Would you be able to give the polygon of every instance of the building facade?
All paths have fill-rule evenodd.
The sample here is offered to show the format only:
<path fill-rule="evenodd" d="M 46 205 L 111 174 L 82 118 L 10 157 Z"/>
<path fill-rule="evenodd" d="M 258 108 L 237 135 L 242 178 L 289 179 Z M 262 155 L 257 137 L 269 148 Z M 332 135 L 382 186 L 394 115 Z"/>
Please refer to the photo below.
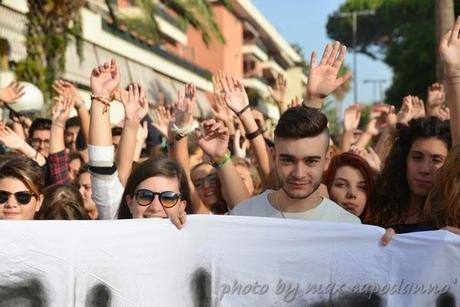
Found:
<path fill-rule="evenodd" d="M 198 107 L 195 117 L 206 117 L 209 113 L 213 88 L 210 76 L 220 70 L 242 79 L 248 91 L 256 93 L 259 101 L 255 102 L 264 114 L 276 122 L 279 115 L 276 107 L 269 99 L 268 86 L 272 85 L 278 73 L 284 73 L 288 79 L 289 92 L 291 96 L 302 96 L 305 88 L 306 77 L 298 65 L 301 59 L 295 51 L 249 0 L 231 0 L 232 12 L 217 2 L 212 2 L 215 18 L 227 43 L 222 44 L 214 40 L 207 46 L 202 40 L 201 33 L 191 27 L 184 29 L 171 12 L 159 6 L 156 16 L 161 33 L 162 43 L 156 44 L 125 26 L 116 27 L 108 16 L 105 1 L 92 0 L 81 10 L 83 29 L 83 59 L 78 59 L 75 43 L 70 44 L 66 56 L 66 70 L 64 78 L 78 84 L 88 101 L 89 78 L 92 68 L 112 58 L 116 59 L 122 73 L 122 87 L 132 82 L 138 82 L 146 88 L 148 98 L 154 105 L 164 98 L 165 103 L 171 103 L 175 99 L 177 91 L 183 91 L 186 82 L 194 82 L 198 90 Z M 4 63 L 6 56 L 10 62 L 17 62 L 26 56 L 23 33 L 25 33 L 27 5 L 26 0 L 4 0 L 0 5 L 0 38 L 5 48 L 1 48 Z M 119 14 L 132 15 L 140 13 L 130 0 L 118 0 L 115 5 Z M 123 117 L 121 105 L 114 104 L 112 111 L 114 121 Z M 1 83 L 6 84 L 8 78 L 2 78 Z"/>

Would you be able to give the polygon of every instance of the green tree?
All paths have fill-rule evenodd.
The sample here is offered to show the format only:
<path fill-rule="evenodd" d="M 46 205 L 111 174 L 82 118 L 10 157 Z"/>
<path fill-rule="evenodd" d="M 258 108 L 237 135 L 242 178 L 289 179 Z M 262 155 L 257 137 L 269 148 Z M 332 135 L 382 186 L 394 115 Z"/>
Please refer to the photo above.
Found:
<path fill-rule="evenodd" d="M 211 1 L 203 0 L 163 0 L 159 1 L 145 0 L 134 0 L 133 3 L 141 9 L 141 15 L 136 17 L 125 17 L 117 15 L 110 0 L 105 0 L 107 6 L 108 6 L 111 17 L 116 23 L 126 23 L 129 28 L 134 29 L 142 35 L 157 42 L 161 40 L 160 30 L 157 21 L 156 16 L 164 14 L 164 9 L 171 11 L 177 19 L 180 28 L 184 29 L 189 25 L 201 32 L 203 41 L 208 45 L 213 37 L 221 43 L 225 43 L 225 39 L 220 30 L 215 18 L 212 8 L 213 5 Z M 219 0 L 215 3 L 223 5 L 228 9 L 232 9 L 229 0 Z"/>
<path fill-rule="evenodd" d="M 65 69 L 65 55 L 66 49 L 72 37 L 80 39 L 81 35 L 81 17 L 79 12 L 81 7 L 85 4 L 85 0 L 28 0 L 27 26 L 25 36 L 25 43 L 27 51 L 27 57 L 23 60 L 19 62 L 16 68 L 16 74 L 19 80 L 28 81 L 38 86 L 44 94 L 45 101 L 49 100 L 52 89 L 52 83 L 64 73 Z M 81 48 L 77 48 L 80 57 L 82 55 Z"/>
<path fill-rule="evenodd" d="M 423 97 L 425 96 L 427 87 L 436 80 L 436 59 L 435 8 L 433 0 L 348 0 L 329 17 L 327 25 L 327 32 L 330 37 L 350 46 L 352 41 L 351 19 L 338 17 L 338 13 L 370 9 L 376 11 L 374 16 L 360 16 L 358 22 L 357 51 L 373 58 L 382 60 L 392 68 L 394 74 L 392 84 L 386 93 L 386 101 L 395 105 L 400 105 L 402 98 L 409 93 Z M 459 0 L 454 1 L 459 4 Z"/>
<path fill-rule="evenodd" d="M 25 41 L 27 57 L 18 63 L 15 71 L 18 79 L 30 82 L 38 86 L 44 95 L 45 102 L 49 102 L 53 91 L 52 85 L 55 80 L 61 78 L 65 70 L 65 58 L 67 46 L 72 39 L 76 39 L 78 56 L 82 59 L 81 36 L 82 31 L 80 9 L 88 2 L 84 0 L 27 0 L 28 8 Z M 203 39 L 207 44 L 214 37 L 221 42 L 225 41 L 214 18 L 211 3 L 205 0 L 166 0 L 160 1 L 164 7 L 175 13 L 182 27 L 191 26 L 201 31 Z M 160 42 L 159 29 L 155 18 L 157 10 L 158 2 L 150 0 L 135 0 L 135 4 L 139 6 L 146 17 L 140 25 L 140 29 L 146 28 L 156 42 Z M 117 25 L 118 19 L 111 0 L 105 0 L 110 15 Z M 230 8 L 228 0 L 219 0 L 218 3 Z M 44 108 L 43 113 L 47 112 L 49 108 Z"/>

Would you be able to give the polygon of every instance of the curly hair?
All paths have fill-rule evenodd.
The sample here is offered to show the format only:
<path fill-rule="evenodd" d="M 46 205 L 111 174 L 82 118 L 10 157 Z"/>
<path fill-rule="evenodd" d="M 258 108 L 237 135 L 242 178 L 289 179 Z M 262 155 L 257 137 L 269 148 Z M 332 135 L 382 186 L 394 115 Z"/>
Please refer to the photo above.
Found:
<path fill-rule="evenodd" d="M 428 225 L 440 228 L 447 226 L 460 227 L 460 144 L 458 144 L 452 148 L 448 155 L 444 164 L 436 173 L 433 187 L 428 196 L 424 212 L 424 222 Z"/>
<path fill-rule="evenodd" d="M 407 126 L 398 124 L 394 142 L 390 152 L 386 160 L 382 171 L 377 178 L 376 183 L 376 202 L 369 214 L 369 221 L 373 224 L 385 227 L 400 223 L 405 213 L 408 212 L 410 204 L 410 189 L 406 178 L 407 172 L 407 157 L 414 142 L 419 139 L 435 138 L 440 140 L 445 143 L 446 147 L 450 150 L 451 144 L 450 126 L 448 121 L 444 122 L 434 117 L 428 118 L 420 118 L 411 120 Z"/>

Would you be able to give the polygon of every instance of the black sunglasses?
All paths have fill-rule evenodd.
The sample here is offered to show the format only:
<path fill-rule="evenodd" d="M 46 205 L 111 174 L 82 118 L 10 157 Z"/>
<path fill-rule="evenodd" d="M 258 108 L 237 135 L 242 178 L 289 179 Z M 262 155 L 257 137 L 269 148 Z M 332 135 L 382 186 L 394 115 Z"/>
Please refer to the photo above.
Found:
<path fill-rule="evenodd" d="M 7 192 L 9 191 L 0 190 L 0 204 L 4 204 L 9 201 L 8 200 L 10 196 L 10 195 L 14 195 L 15 198 L 17 202 L 18 203 L 22 205 L 26 205 L 30 202 L 31 198 L 36 196 L 36 194 L 28 191 L 20 191 L 13 193 Z"/>
<path fill-rule="evenodd" d="M 151 204 L 154 200 L 156 195 L 158 195 L 161 205 L 166 208 L 171 208 L 175 206 L 180 198 L 181 198 L 181 194 L 173 191 L 154 192 L 150 190 L 144 189 L 139 189 L 133 194 L 138 204 L 142 206 L 147 206 Z"/>
<path fill-rule="evenodd" d="M 218 177 L 216 173 L 212 173 L 204 177 L 193 180 L 193 182 L 194 186 L 198 189 L 200 189 L 204 188 L 205 183 L 205 179 L 210 185 L 216 185 L 218 181 Z"/>

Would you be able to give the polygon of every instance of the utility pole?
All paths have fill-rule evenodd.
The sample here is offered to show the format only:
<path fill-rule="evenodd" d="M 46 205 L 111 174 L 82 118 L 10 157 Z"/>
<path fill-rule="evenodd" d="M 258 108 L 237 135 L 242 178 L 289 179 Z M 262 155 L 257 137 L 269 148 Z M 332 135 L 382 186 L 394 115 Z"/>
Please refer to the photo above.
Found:
<path fill-rule="evenodd" d="M 373 103 L 379 102 L 383 102 L 383 84 L 387 82 L 386 81 L 385 79 L 367 79 L 363 81 L 364 84 L 368 84 L 371 83 L 373 87 Z M 377 97 L 376 93 L 377 89 L 377 85 L 378 85 L 379 91 L 379 96 L 378 100 L 376 99 Z"/>
<path fill-rule="evenodd" d="M 358 103 L 358 87 L 357 78 L 358 74 L 357 65 L 357 55 L 356 48 L 357 42 L 358 16 L 365 16 L 374 15 L 376 11 L 370 10 L 359 10 L 361 11 L 356 11 L 340 13 L 337 15 L 340 17 L 346 17 L 344 18 L 352 17 L 352 37 L 353 59 L 353 99 L 354 99 L 353 103 Z"/>

